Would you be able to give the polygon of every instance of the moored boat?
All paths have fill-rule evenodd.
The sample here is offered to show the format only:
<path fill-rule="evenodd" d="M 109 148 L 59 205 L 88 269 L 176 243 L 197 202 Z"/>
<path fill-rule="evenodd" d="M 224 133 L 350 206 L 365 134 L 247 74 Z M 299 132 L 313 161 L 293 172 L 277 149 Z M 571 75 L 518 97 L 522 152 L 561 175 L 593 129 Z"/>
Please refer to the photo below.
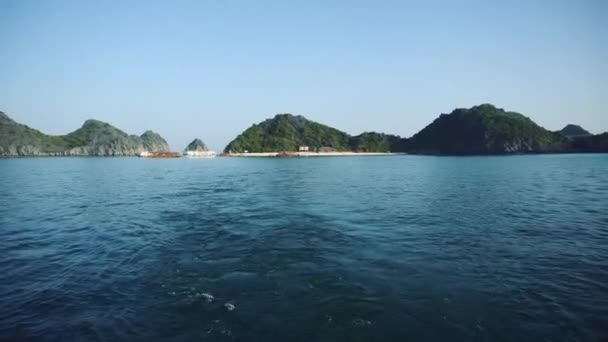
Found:
<path fill-rule="evenodd" d="M 274 156 L 279 157 L 296 157 L 299 155 L 295 152 L 287 151 L 281 151 Z"/>
<path fill-rule="evenodd" d="M 189 158 L 214 158 L 217 154 L 213 151 L 208 149 L 208 148 L 201 139 L 196 138 L 187 146 L 183 153 L 183 155 Z"/>
<path fill-rule="evenodd" d="M 186 157 L 191 158 L 212 158 L 216 157 L 216 153 L 213 151 L 185 151 L 184 154 Z"/>
<path fill-rule="evenodd" d="M 153 158 L 178 158 L 182 155 L 178 152 L 153 152 L 145 151 L 139 154 L 140 157 Z"/>

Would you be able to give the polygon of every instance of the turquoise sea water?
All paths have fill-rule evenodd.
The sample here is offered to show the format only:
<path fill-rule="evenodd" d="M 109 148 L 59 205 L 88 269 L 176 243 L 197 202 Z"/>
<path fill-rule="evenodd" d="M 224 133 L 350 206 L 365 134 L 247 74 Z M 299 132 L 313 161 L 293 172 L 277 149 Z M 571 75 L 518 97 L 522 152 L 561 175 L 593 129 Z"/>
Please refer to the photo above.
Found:
<path fill-rule="evenodd" d="M 434 157 L 410 156 L 264 159 L 218 158 L 212 160 L 113 158 L 37 158 L 0 160 L 0 340 L 209 341 L 448 341 L 465 340 L 479 341 L 600 340 L 608 336 L 608 154 L 490 157 Z"/>

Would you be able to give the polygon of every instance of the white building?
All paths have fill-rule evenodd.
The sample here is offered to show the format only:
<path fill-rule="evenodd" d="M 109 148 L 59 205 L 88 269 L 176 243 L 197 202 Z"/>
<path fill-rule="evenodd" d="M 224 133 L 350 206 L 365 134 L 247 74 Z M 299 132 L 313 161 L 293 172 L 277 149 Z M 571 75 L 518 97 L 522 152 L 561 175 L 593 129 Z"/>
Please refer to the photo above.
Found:
<path fill-rule="evenodd" d="M 307 152 L 309 151 L 309 147 L 305 145 L 300 145 L 299 148 L 299 152 Z"/>

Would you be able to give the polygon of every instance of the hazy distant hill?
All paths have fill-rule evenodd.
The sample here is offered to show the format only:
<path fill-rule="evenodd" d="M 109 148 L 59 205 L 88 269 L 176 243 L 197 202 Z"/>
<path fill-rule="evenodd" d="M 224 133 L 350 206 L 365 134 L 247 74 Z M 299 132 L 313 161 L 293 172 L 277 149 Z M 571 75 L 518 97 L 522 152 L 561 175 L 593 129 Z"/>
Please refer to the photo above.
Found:
<path fill-rule="evenodd" d="M 130 135 L 106 123 L 95 120 L 87 120 L 82 127 L 66 135 L 56 136 L 47 135 L 39 131 L 14 121 L 4 113 L 0 111 L 0 156 L 36 156 L 55 155 L 78 156 L 128 156 L 137 155 L 143 151 L 168 151 L 169 147 L 166 141 L 158 134 L 148 130 L 140 136 Z"/>
<path fill-rule="evenodd" d="M 469 154 L 494 154 L 554 152 L 563 150 L 568 140 L 559 134 L 547 130 L 539 126 L 531 120 L 519 113 L 506 111 L 489 104 L 483 104 L 467 109 L 456 109 L 449 114 L 443 114 L 422 130 L 406 141 L 406 148 L 409 153 L 432 154 L 452 154 L 456 155 Z"/>
<path fill-rule="evenodd" d="M 581 137 L 587 137 L 592 135 L 591 133 L 584 129 L 580 126 L 572 124 L 567 124 L 564 128 L 556 132 L 566 137 L 571 139 Z"/>
<path fill-rule="evenodd" d="M 395 151 L 399 146 L 400 137 L 370 132 L 353 137 L 343 131 L 309 120 L 304 117 L 290 114 L 279 114 L 272 118 L 251 126 L 238 136 L 226 146 L 225 151 L 240 152 L 257 152 L 296 151 L 300 145 L 307 145 L 312 152 L 322 148 L 330 148 L 339 151 L 352 151 L 381 152 Z"/>
<path fill-rule="evenodd" d="M 201 140 L 199 138 L 195 138 L 185 149 L 185 151 L 196 151 L 200 152 L 203 151 L 207 151 L 209 150 L 205 143 Z"/>

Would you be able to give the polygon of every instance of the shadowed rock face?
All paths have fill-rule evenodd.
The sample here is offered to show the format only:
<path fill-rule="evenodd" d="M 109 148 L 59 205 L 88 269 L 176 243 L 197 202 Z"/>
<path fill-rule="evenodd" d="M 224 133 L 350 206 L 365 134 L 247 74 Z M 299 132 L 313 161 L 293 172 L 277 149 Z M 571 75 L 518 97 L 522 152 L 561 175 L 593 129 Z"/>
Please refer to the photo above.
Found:
<path fill-rule="evenodd" d="M 585 152 L 604 153 L 608 152 L 608 132 L 603 133 L 595 135 L 583 136 L 579 136 L 572 138 L 570 152 Z"/>
<path fill-rule="evenodd" d="M 208 147 L 205 145 L 203 141 L 197 138 L 198 139 L 194 139 L 186 148 L 185 151 L 208 151 Z"/>
<path fill-rule="evenodd" d="M 160 152 L 170 150 L 167 142 L 158 134 L 148 130 L 140 136 L 130 135 L 106 123 L 96 120 L 87 120 L 82 127 L 66 135 L 56 136 L 47 135 L 39 131 L 18 123 L 11 119 L 5 114 L 0 111 L 0 156 L 132 156 L 137 155 L 144 151 Z"/>

